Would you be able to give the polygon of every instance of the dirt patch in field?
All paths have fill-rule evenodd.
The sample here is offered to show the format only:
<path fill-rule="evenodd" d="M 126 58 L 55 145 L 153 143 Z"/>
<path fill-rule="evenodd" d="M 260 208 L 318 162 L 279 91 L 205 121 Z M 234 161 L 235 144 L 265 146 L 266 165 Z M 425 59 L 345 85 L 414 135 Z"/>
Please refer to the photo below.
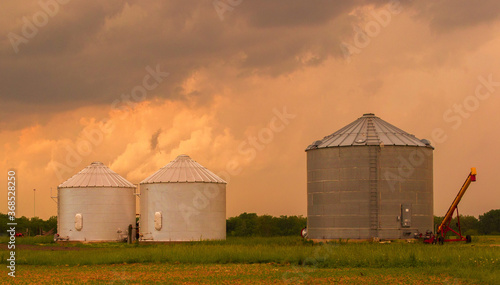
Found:
<path fill-rule="evenodd" d="M 251 284 L 460 284 L 467 283 L 444 274 L 434 275 L 428 275 L 406 269 L 403 273 L 390 269 L 322 269 L 306 268 L 290 265 L 256 264 L 205 264 L 201 265 L 185 264 L 167 264 L 151 263 L 149 264 L 125 264 L 82 266 L 20 266 L 16 281 L 28 284 L 55 284 L 59 283 L 70 284 L 92 283 L 101 284 L 107 283 L 120 284 Z M 0 276 L 0 282 L 9 281 L 8 277 Z"/>

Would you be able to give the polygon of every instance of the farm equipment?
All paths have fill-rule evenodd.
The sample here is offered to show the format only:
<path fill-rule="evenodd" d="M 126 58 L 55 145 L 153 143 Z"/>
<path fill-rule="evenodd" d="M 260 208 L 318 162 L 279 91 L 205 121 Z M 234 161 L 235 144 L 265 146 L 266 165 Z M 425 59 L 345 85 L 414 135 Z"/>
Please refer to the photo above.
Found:
<path fill-rule="evenodd" d="M 307 227 L 306 227 L 302 229 L 301 232 L 301 237 L 303 238 L 307 238 Z"/>
<path fill-rule="evenodd" d="M 425 243 L 437 243 L 442 244 L 445 242 L 462 241 L 471 242 L 471 235 L 463 236 L 461 230 L 459 214 L 458 209 L 458 205 L 470 184 L 476 181 L 476 175 L 477 173 L 475 168 L 471 168 L 471 171 L 461 188 L 451 205 L 446 214 L 443 220 L 436 230 L 436 235 L 428 232 L 423 238 Z M 453 215 L 456 210 L 457 223 L 458 231 L 451 228 L 450 225 Z M 454 238 L 447 238 L 447 234 L 450 232 L 454 233 L 457 236 Z"/>

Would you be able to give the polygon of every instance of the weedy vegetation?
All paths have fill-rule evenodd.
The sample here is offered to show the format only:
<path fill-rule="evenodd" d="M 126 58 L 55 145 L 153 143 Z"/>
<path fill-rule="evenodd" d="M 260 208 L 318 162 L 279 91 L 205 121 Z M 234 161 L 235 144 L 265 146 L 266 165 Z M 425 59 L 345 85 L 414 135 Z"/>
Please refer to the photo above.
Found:
<path fill-rule="evenodd" d="M 232 265 L 269 265 L 285 267 L 310 272 L 326 269 L 349 269 L 373 271 L 388 270 L 398 270 L 399 274 L 422 272 L 436 276 L 445 275 L 458 280 L 475 283 L 494 283 L 500 280 L 500 236 L 479 236 L 470 244 L 459 242 L 440 245 L 429 245 L 418 242 L 410 243 L 399 241 L 384 244 L 367 242 L 355 243 L 340 241 L 325 243 L 313 243 L 297 237 L 230 237 L 225 241 L 210 241 L 164 244 L 95 243 L 59 245 L 45 237 L 27 238 L 17 238 L 17 244 L 36 245 L 42 250 L 19 249 L 16 254 L 17 265 L 21 268 L 25 266 L 68 266 L 78 270 L 83 266 L 138 264 L 178 264 L 207 266 Z M 9 253 L 6 249 L 0 252 L 4 265 Z M 7 242 L 2 238 L 1 243 Z"/>

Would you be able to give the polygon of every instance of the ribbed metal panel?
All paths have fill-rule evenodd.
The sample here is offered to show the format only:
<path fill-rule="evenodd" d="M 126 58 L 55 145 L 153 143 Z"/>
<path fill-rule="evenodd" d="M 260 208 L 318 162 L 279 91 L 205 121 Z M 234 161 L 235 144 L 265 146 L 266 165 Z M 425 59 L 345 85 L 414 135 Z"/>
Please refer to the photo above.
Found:
<path fill-rule="evenodd" d="M 226 237 L 226 184 L 220 183 L 153 183 L 151 184 L 141 184 L 141 197 L 140 195 L 141 210 L 140 227 L 143 241 L 188 241 L 211 240 L 224 240 Z M 162 224 L 161 228 L 156 227 L 155 220 L 157 213 L 160 213 Z"/>
<path fill-rule="evenodd" d="M 124 178 L 119 175 L 100 162 L 92 162 L 91 164 L 58 186 L 58 188 L 66 188 L 89 187 L 106 187 L 129 188 L 135 188 L 135 186 Z"/>
<path fill-rule="evenodd" d="M 126 237 L 127 230 L 129 225 L 135 225 L 136 209 L 136 198 L 133 187 L 80 187 L 58 188 L 58 189 L 58 233 L 61 237 L 70 241 L 116 241 Z M 77 214 L 83 222 L 80 229 L 75 223 Z"/>
<path fill-rule="evenodd" d="M 344 146 L 382 145 L 413 146 L 430 146 L 414 136 L 377 117 L 373 113 L 364 114 L 364 115 L 348 125 L 332 134 L 323 138 L 322 140 L 314 142 L 314 143 L 307 147 L 306 152 L 308 150 L 322 148 Z"/>
<path fill-rule="evenodd" d="M 186 155 L 179 155 L 177 158 L 141 182 L 141 184 L 156 183 L 164 183 L 171 182 L 169 183 L 182 182 L 190 182 L 221 183 L 226 184 L 226 182 L 222 179 Z"/>

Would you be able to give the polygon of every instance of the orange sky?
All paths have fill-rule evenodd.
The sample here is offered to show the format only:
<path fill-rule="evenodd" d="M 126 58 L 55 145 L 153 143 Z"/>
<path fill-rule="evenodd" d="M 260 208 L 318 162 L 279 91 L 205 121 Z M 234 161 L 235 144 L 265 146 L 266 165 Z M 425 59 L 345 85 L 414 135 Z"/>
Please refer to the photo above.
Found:
<path fill-rule="evenodd" d="M 23 2 L 7 0 L 0 14 L 0 103 L 1 185 L 7 185 L 7 169 L 16 169 L 18 182 L 17 216 L 33 216 L 33 191 L 36 187 L 36 215 L 45 218 L 56 215 L 56 203 L 50 199 L 50 188 L 55 196 L 57 186 L 93 161 L 101 161 L 133 183 L 138 183 L 183 152 L 227 180 L 227 216 L 234 216 L 244 212 L 275 215 L 306 215 L 306 147 L 369 112 L 418 137 L 432 140 L 434 147 L 434 211 L 443 216 L 473 165 L 478 169 L 478 181 L 471 186 L 460 205 L 460 213 L 475 216 L 500 207 L 500 178 L 496 167 L 500 158 L 499 145 L 500 68 L 498 57 L 500 46 L 500 3 L 496 1 L 387 1 L 316 1 L 314 5 L 305 1 L 169 1 L 165 4 L 154 1 L 59 1 L 55 0 Z M 6 194 L 0 196 L 0 213 L 7 210 Z"/>

